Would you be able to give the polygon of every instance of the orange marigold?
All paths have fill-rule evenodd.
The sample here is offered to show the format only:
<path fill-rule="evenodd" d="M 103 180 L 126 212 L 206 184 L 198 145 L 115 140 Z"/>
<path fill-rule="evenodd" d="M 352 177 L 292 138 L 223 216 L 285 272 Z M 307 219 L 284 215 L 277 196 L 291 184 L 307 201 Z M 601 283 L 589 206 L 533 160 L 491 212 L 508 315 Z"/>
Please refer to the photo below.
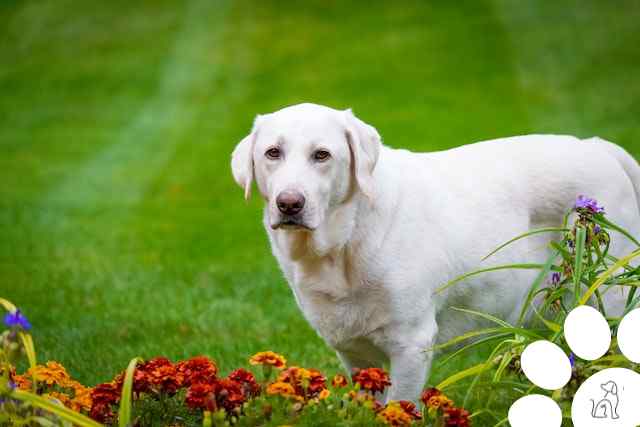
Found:
<path fill-rule="evenodd" d="M 320 400 L 324 400 L 330 397 L 331 393 L 328 389 L 324 389 L 319 393 L 318 398 Z"/>
<path fill-rule="evenodd" d="M 421 401 L 422 401 L 424 405 L 428 405 L 428 401 L 432 398 L 430 397 L 438 396 L 442 394 L 442 392 L 436 388 L 431 387 L 423 391 L 423 392 L 421 396 Z"/>
<path fill-rule="evenodd" d="M 275 367 L 282 370 L 286 365 L 286 359 L 281 355 L 271 351 L 265 351 L 254 354 L 249 360 L 250 365 L 267 365 Z"/>
<path fill-rule="evenodd" d="M 415 420 L 420 420 L 422 417 L 421 413 L 413 402 L 404 400 L 400 400 L 402 401 L 398 401 L 398 403 L 403 410 Z"/>
<path fill-rule="evenodd" d="M 197 356 L 187 360 L 177 363 L 176 368 L 178 374 L 182 376 L 184 385 L 189 387 L 191 384 L 198 383 L 211 382 L 215 379 L 217 372 L 217 367 L 214 362 L 205 356 Z"/>
<path fill-rule="evenodd" d="M 348 381 L 346 377 L 340 374 L 338 374 L 333 377 L 332 382 L 332 386 L 335 388 L 340 388 L 345 387 L 348 385 Z"/>
<path fill-rule="evenodd" d="M 291 384 L 294 388 L 297 395 L 308 399 L 317 397 L 322 390 L 326 389 L 326 379 L 321 373 L 321 372 L 315 369 L 309 369 L 293 366 L 281 371 L 278 377 L 277 381 Z"/>
<path fill-rule="evenodd" d="M 390 402 L 380 411 L 378 413 L 378 419 L 387 425 L 400 427 L 409 426 L 413 423 L 413 417 L 406 412 L 398 402 Z"/>
<path fill-rule="evenodd" d="M 446 408 L 444 411 L 444 425 L 450 427 L 471 427 L 471 421 L 469 417 L 470 416 L 469 412 L 461 408 Z"/>
<path fill-rule="evenodd" d="M 303 400 L 303 398 L 297 394 L 294 388 L 291 384 L 283 382 L 278 381 L 268 385 L 266 390 L 268 395 L 278 395 L 289 398 L 292 398 L 296 400 Z"/>
<path fill-rule="evenodd" d="M 71 379 L 63 365 L 54 361 L 49 361 L 44 365 L 37 365 L 33 368 L 29 368 L 25 374 L 26 378 L 35 376 L 38 382 L 42 382 L 49 386 L 56 385 L 63 387 L 67 387 L 70 383 Z"/>
<path fill-rule="evenodd" d="M 430 409 L 436 410 L 441 408 L 444 409 L 452 407 L 453 403 L 448 397 L 443 394 L 439 394 L 441 395 L 434 396 L 429 399 L 426 406 Z"/>
<path fill-rule="evenodd" d="M 92 406 L 92 402 L 91 395 L 92 389 L 84 386 L 76 381 L 72 381 L 70 385 L 74 391 L 74 396 L 70 403 L 69 407 L 79 413 L 82 410 L 90 411 Z"/>
<path fill-rule="evenodd" d="M 61 402 L 64 406 L 69 407 L 70 407 L 71 403 L 70 404 L 71 400 L 70 398 L 67 394 L 55 391 L 51 391 L 51 392 L 44 394 L 43 393 L 43 397 L 48 397 L 56 399 Z"/>
<path fill-rule="evenodd" d="M 388 374 L 384 370 L 377 368 L 358 369 L 356 368 L 352 377 L 353 382 L 360 385 L 360 389 L 374 393 L 378 392 L 382 393 L 387 386 L 391 385 Z"/>
<path fill-rule="evenodd" d="M 12 380 L 17 387 L 22 390 L 27 390 L 31 389 L 31 381 L 24 375 L 16 375 L 18 374 L 14 375 Z"/>

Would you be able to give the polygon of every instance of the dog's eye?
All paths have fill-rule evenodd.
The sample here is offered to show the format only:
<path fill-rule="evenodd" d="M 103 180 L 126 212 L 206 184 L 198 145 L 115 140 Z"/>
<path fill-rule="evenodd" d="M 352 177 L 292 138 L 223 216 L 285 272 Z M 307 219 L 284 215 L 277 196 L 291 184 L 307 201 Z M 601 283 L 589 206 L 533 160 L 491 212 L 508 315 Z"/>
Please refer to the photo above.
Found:
<path fill-rule="evenodd" d="M 330 158 L 331 154 L 328 151 L 324 150 L 316 150 L 313 155 L 313 159 L 319 162 L 321 162 L 325 161 Z"/>
<path fill-rule="evenodd" d="M 270 159 L 275 160 L 279 159 L 281 156 L 281 154 L 280 149 L 276 148 L 271 148 L 265 152 L 266 157 Z"/>

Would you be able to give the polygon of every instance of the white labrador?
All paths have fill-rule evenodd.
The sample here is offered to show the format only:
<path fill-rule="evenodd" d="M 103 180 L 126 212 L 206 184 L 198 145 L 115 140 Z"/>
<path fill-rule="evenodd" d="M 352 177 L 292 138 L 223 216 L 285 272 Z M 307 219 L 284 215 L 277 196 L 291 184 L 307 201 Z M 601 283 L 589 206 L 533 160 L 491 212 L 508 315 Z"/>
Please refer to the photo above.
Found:
<path fill-rule="evenodd" d="M 340 111 L 319 105 L 301 104 L 256 117 L 252 132 L 239 143 L 233 153 L 231 165 L 234 178 L 249 197 L 253 179 L 265 200 L 264 223 L 275 255 L 307 320 L 337 353 L 346 368 L 379 366 L 389 360 L 392 384 L 388 398 L 416 400 L 426 380 L 432 357 L 425 349 L 479 326 L 478 320 L 449 308 L 453 306 L 474 308 L 512 321 L 526 290 L 536 273 L 532 271 L 505 271 L 482 275 L 437 294 L 434 290 L 451 279 L 482 266 L 516 262 L 542 262 L 548 255 L 548 234 L 526 239 L 481 264 L 481 258 L 501 243 L 529 229 L 559 225 L 579 194 L 590 196 L 606 206 L 609 217 L 636 234 L 639 230 L 640 167 L 622 148 L 597 138 L 585 141 L 569 136 L 539 135 L 521 136 L 478 143 L 442 152 L 419 154 L 383 146 L 377 130 L 355 117 L 350 110 Z M 615 238 L 621 245 L 615 250 L 624 251 L 624 238 Z"/>

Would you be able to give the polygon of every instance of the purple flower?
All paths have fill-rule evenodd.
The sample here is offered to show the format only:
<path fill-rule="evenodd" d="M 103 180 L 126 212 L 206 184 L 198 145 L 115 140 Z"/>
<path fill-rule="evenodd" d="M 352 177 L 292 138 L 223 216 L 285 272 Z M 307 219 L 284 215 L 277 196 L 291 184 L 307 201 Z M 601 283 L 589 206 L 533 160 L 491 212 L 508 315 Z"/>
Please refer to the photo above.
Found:
<path fill-rule="evenodd" d="M 558 272 L 553 272 L 551 276 L 551 284 L 555 286 L 559 284 L 561 280 L 561 274 Z"/>
<path fill-rule="evenodd" d="M 575 205 L 576 210 L 582 209 L 587 210 L 591 212 L 596 214 L 605 212 L 604 208 L 598 205 L 596 200 L 587 197 L 580 194 L 577 199 Z"/>
<path fill-rule="evenodd" d="M 573 353 L 569 353 L 569 358 L 570 364 L 572 368 L 575 367 L 575 363 L 576 359 L 574 354 Z"/>
<path fill-rule="evenodd" d="M 19 327 L 25 330 L 31 329 L 31 325 L 26 317 L 22 314 L 19 309 L 14 312 L 7 313 L 4 318 L 4 322 L 6 326 L 10 328 L 15 327 Z"/>
<path fill-rule="evenodd" d="M 597 224 L 596 224 L 593 229 L 594 234 L 599 234 L 601 231 L 601 227 Z"/>

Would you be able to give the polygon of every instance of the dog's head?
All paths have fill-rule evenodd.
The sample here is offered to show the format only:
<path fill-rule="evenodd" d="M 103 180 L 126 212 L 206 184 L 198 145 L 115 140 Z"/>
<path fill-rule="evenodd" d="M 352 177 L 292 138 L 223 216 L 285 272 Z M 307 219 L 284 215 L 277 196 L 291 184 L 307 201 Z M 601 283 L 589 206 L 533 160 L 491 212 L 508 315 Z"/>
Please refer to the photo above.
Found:
<path fill-rule="evenodd" d="M 381 142 L 379 134 L 374 128 L 355 117 L 350 110 L 341 111 L 313 104 L 299 104 L 269 114 L 257 116 L 251 133 L 242 140 L 233 151 L 231 165 L 234 178 L 244 190 L 246 199 L 250 196 L 251 185 L 254 179 L 261 194 L 268 204 L 267 212 L 269 226 L 274 229 L 313 230 L 320 226 L 334 209 L 346 201 L 358 190 L 371 199 L 374 195 L 372 173 L 378 158 Z"/>

